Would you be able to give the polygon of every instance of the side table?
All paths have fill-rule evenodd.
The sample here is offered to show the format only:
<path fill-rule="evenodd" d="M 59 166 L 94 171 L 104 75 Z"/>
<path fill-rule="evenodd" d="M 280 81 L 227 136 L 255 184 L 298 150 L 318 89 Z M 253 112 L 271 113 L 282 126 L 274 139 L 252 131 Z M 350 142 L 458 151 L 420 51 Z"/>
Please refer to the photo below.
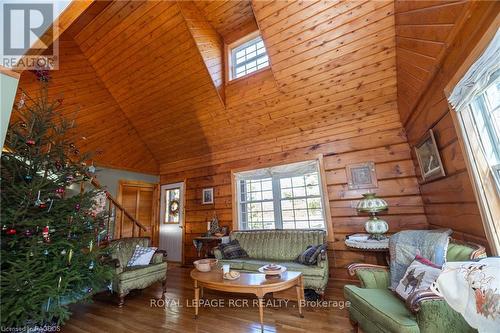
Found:
<path fill-rule="evenodd" d="M 355 234 L 346 236 L 345 245 L 351 250 L 357 251 L 376 252 L 383 254 L 385 254 L 383 259 L 377 256 L 377 260 L 380 264 L 385 265 L 389 263 L 389 235 L 386 239 L 380 240 L 368 239 L 369 234 Z"/>

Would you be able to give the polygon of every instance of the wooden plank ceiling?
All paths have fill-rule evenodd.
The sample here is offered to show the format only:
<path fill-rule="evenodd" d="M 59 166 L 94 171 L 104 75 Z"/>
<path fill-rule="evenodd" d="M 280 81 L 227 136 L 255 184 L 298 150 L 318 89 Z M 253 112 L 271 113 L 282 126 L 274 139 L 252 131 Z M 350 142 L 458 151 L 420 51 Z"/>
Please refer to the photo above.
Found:
<path fill-rule="evenodd" d="M 102 134 L 113 145 L 107 150 L 122 149 L 115 142 L 122 142 L 132 149 L 137 157 L 150 165 L 142 167 L 133 159 L 109 158 L 107 164 L 140 170 L 170 169 L 178 165 L 213 163 L 238 158 L 243 153 L 257 156 L 260 151 L 275 152 L 336 140 L 325 132 L 336 124 L 344 124 L 338 131 L 350 131 L 349 123 L 366 116 L 366 121 L 355 130 L 370 133 L 370 118 L 388 116 L 386 124 L 399 121 L 396 106 L 396 79 L 394 1 L 197 1 L 194 6 L 216 31 L 196 31 L 197 27 L 187 23 L 176 1 L 114 1 L 105 7 L 99 2 L 99 13 L 91 6 L 92 18 L 82 16 L 66 34 L 69 49 L 81 50 L 86 66 L 69 65 L 58 73 L 74 83 L 81 75 L 92 76 L 108 91 L 113 108 L 103 105 L 93 130 Z M 229 44 L 259 26 L 270 57 L 271 67 L 253 76 L 225 85 L 223 92 L 218 91 L 210 67 L 199 48 L 204 46 L 195 38 L 212 35 Z M 124 137 L 123 133 L 110 130 L 122 116 L 137 136 Z M 81 105 L 97 103 L 93 94 L 85 93 L 74 102 Z M 142 146 L 144 158 L 136 150 L 138 145 Z"/>

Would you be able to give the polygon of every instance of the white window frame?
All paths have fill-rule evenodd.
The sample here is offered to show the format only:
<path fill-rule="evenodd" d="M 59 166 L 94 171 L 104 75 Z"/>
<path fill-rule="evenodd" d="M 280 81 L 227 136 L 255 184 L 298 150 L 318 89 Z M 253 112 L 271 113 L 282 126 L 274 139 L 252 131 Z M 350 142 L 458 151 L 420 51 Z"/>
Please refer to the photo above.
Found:
<path fill-rule="evenodd" d="M 288 178 L 300 176 L 303 176 L 308 173 L 292 173 L 285 175 L 278 175 L 261 177 L 257 177 L 251 180 L 266 179 L 271 178 L 272 185 L 273 199 L 271 200 L 267 200 L 247 201 L 250 202 L 273 202 L 274 218 L 274 229 L 283 229 L 283 225 L 281 203 L 283 199 L 281 195 L 281 187 L 280 180 L 284 178 Z M 330 203 L 327 198 L 327 194 L 323 185 L 323 175 L 322 175 L 320 163 L 316 162 L 316 172 L 318 176 L 318 186 L 320 194 L 315 196 L 293 197 L 293 199 L 312 198 L 319 198 L 321 202 L 321 209 L 323 224 L 323 228 L 319 228 L 328 231 L 330 222 L 328 217 L 329 211 L 326 206 Z M 242 210 L 241 208 L 243 204 L 248 202 L 241 202 L 241 181 L 233 174 L 235 185 L 234 187 L 236 195 L 236 200 L 234 200 L 235 205 L 236 205 L 237 219 L 236 225 L 238 230 L 254 230 L 252 229 L 244 229 L 243 226 Z M 261 169 L 250 170 L 252 171 L 257 171 L 269 168 L 263 168 Z M 312 222 L 308 218 L 308 223 Z M 286 229 L 289 230 L 296 230 L 295 229 Z M 311 230 L 318 228 L 310 228 Z"/>
<path fill-rule="evenodd" d="M 486 73 L 493 67 L 479 66 L 479 64 L 497 63 L 481 56 L 489 47 L 499 29 L 496 24 L 492 24 L 486 31 L 447 85 L 444 90 L 449 102 L 450 112 L 463 154 L 470 180 L 472 184 L 488 242 L 493 255 L 500 255 L 500 197 L 496 180 L 494 174 L 499 169 L 498 164 L 492 167 L 483 153 L 479 153 L 483 149 L 481 141 L 474 124 L 474 119 L 470 105 L 473 100 L 474 94 L 478 95 L 483 89 L 479 84 L 474 84 L 471 80 L 482 80 L 487 77 Z M 486 56 L 499 55 L 494 52 L 488 52 Z"/>
<path fill-rule="evenodd" d="M 260 72 L 270 67 L 270 61 L 268 52 L 266 47 L 264 44 L 265 51 L 264 55 L 268 55 L 268 64 L 265 66 L 250 73 L 248 73 L 240 77 L 236 77 L 235 68 L 236 61 L 235 56 L 238 51 L 248 46 L 248 44 L 258 38 L 259 38 L 264 42 L 261 35 L 259 31 L 255 31 L 242 38 L 226 46 L 226 64 L 227 62 L 226 71 L 227 83 L 245 78 Z M 259 55 L 254 58 L 246 61 L 251 61 L 262 57 L 262 55 Z"/>

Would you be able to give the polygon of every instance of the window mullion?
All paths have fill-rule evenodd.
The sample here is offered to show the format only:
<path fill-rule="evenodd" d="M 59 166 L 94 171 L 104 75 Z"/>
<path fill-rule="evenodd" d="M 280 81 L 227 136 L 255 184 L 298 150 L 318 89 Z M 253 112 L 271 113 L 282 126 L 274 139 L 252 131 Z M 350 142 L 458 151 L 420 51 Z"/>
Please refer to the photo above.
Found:
<path fill-rule="evenodd" d="M 273 196 L 273 200 L 275 224 L 275 228 L 278 229 L 282 229 L 283 227 L 282 217 L 281 210 L 281 197 L 280 182 L 278 177 L 272 177 Z"/>

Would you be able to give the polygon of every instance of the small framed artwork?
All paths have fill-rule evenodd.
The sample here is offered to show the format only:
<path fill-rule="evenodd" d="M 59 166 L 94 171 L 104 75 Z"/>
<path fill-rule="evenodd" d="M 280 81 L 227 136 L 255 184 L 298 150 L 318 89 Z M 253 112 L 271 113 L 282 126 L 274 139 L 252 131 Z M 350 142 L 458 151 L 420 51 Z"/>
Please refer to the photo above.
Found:
<path fill-rule="evenodd" d="M 378 187 L 375 166 L 374 162 L 362 162 L 364 163 L 351 164 L 346 166 L 346 172 L 348 185 L 348 189 L 352 190 L 361 189 L 367 189 L 374 188 Z"/>
<path fill-rule="evenodd" d="M 423 180 L 428 181 L 445 176 L 445 172 L 442 163 L 437 146 L 434 134 L 431 128 L 426 135 L 422 139 L 415 147 L 415 151 L 420 168 Z"/>
<path fill-rule="evenodd" d="M 204 188 L 202 191 L 202 204 L 213 204 L 214 202 L 214 189 L 212 188 Z"/>

